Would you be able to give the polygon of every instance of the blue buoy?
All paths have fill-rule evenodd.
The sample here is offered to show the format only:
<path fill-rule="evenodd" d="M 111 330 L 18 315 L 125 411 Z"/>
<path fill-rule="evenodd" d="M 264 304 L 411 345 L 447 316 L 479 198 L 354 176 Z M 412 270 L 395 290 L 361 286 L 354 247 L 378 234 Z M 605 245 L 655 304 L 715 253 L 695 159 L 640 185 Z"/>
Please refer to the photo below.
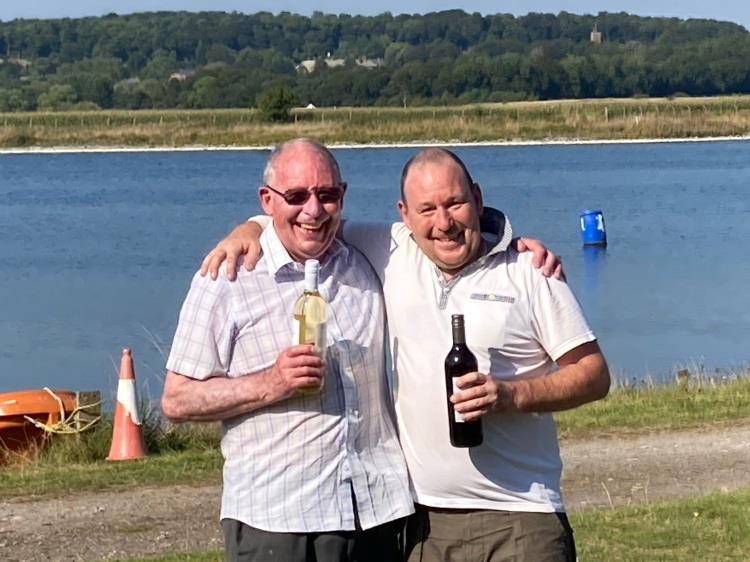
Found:
<path fill-rule="evenodd" d="M 587 210 L 580 213 L 580 222 L 583 241 L 583 245 L 590 245 L 607 246 L 606 235 L 603 213 L 599 210 Z"/>

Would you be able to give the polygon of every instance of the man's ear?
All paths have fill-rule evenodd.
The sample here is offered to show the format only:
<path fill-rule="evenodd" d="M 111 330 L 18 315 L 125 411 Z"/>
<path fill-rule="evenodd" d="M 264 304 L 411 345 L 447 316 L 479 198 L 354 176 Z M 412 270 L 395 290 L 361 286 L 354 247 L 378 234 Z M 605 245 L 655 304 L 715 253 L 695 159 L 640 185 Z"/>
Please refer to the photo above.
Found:
<path fill-rule="evenodd" d="M 408 209 L 405 202 L 400 199 L 397 204 L 397 208 L 403 221 L 409 229 L 411 229 L 410 222 L 410 218 L 408 213 Z"/>
<path fill-rule="evenodd" d="M 342 186 L 342 190 L 343 192 L 342 197 L 340 201 L 339 208 L 343 210 L 346 192 L 348 186 L 346 182 L 341 182 Z"/>
<path fill-rule="evenodd" d="M 259 199 L 264 212 L 268 215 L 272 214 L 273 205 L 272 200 L 272 193 L 266 187 L 262 186 L 259 188 L 258 195 Z"/>
<path fill-rule="evenodd" d="M 483 200 L 482 196 L 481 189 L 478 183 L 473 183 L 471 188 L 471 192 L 474 198 L 477 209 L 477 215 L 481 216 L 483 212 Z"/>

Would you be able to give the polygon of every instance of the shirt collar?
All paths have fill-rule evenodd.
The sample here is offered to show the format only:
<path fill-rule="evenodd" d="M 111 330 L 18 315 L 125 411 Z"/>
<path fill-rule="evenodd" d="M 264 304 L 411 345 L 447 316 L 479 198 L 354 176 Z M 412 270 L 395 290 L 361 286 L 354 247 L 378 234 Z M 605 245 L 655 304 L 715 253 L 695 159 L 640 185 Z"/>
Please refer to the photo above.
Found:
<path fill-rule="evenodd" d="M 263 231 L 260 238 L 260 245 L 271 276 L 275 276 L 279 271 L 286 267 L 300 271 L 304 271 L 304 264 L 297 262 L 290 256 L 288 251 L 279 238 L 272 221 Z M 339 254 L 343 254 L 345 256 L 348 251 L 347 247 L 339 239 L 334 238 L 332 244 L 320 259 L 321 269 L 325 267 L 330 260 Z"/>
<path fill-rule="evenodd" d="M 506 251 L 511 243 L 513 234 L 511 225 L 504 213 L 496 209 L 489 207 L 485 207 L 481 219 L 481 227 L 483 240 L 490 247 L 484 255 L 487 256 Z"/>

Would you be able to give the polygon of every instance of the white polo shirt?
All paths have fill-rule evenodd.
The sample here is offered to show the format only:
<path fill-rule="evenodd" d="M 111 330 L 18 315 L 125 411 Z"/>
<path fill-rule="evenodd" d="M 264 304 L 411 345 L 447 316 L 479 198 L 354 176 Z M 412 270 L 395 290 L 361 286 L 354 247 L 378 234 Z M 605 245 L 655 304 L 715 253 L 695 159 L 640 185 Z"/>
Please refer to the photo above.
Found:
<path fill-rule="evenodd" d="M 396 410 L 401 442 L 419 503 L 435 507 L 540 512 L 565 511 L 560 492 L 561 464 L 555 422 L 550 414 L 487 414 L 483 419 L 484 442 L 480 447 L 465 449 L 450 446 L 443 361 L 452 344 L 450 315 L 460 313 L 465 315 L 467 343 L 477 357 L 479 370 L 501 379 L 542 377 L 554 368 L 554 361 L 573 348 L 595 339 L 573 294 L 565 282 L 545 277 L 531 264 L 532 253 L 519 254 L 508 247 L 511 237 L 510 225 L 506 221 L 500 241 L 488 254 L 462 271 L 447 284 L 437 267 L 422 253 L 404 224 L 384 225 L 346 224 L 345 239 L 366 254 L 383 283 L 390 337 Z"/>

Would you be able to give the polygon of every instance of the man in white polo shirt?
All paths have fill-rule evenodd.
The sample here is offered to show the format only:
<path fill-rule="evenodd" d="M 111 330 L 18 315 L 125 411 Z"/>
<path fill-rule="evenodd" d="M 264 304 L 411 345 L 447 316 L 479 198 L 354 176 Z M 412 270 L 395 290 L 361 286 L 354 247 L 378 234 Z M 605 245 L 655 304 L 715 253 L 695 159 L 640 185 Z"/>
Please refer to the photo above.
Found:
<path fill-rule="evenodd" d="M 607 395 L 610 380 L 606 362 L 574 296 L 564 281 L 545 277 L 531 264 L 531 255 L 510 248 L 511 228 L 505 220 L 493 241 L 482 238 L 478 220 L 483 211 L 481 191 L 461 161 L 450 151 L 432 148 L 420 152 L 403 167 L 400 210 L 404 223 L 387 226 L 346 225 L 343 237 L 364 252 L 383 282 L 393 363 L 394 391 L 400 438 L 415 489 L 417 512 L 407 524 L 407 556 L 410 561 L 476 560 L 575 561 L 575 546 L 560 492 L 561 462 L 552 412 L 574 407 Z M 479 447 L 461 449 L 450 446 L 444 386 L 443 360 L 451 346 L 451 314 L 465 315 L 467 343 L 478 359 L 478 372 L 463 376 L 451 400 L 468 421 L 483 417 L 484 441 Z M 244 239 L 253 227 L 244 227 L 234 234 Z M 243 239 L 242 251 L 255 246 Z"/>

